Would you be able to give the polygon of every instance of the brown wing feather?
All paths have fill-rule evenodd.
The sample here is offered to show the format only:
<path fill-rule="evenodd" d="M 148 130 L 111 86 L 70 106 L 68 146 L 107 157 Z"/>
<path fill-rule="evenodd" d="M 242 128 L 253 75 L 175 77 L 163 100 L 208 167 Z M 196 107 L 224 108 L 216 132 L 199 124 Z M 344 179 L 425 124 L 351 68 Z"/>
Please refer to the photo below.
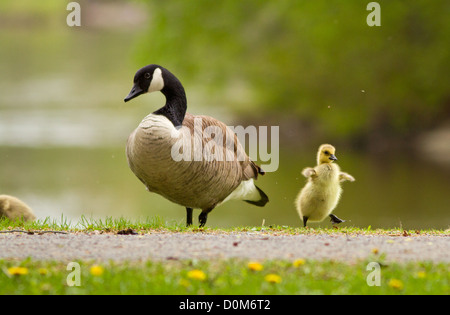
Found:
<path fill-rule="evenodd" d="M 195 119 L 201 119 L 202 125 L 202 132 L 204 132 L 206 128 L 213 126 L 218 128 L 222 137 L 218 137 L 219 139 L 215 137 L 202 137 L 202 142 L 203 148 L 211 141 L 215 141 L 219 147 L 222 147 L 224 156 L 228 157 L 233 156 L 233 162 L 239 164 L 242 171 L 243 177 L 241 180 L 247 180 L 253 178 L 257 180 L 258 174 L 264 175 L 265 173 L 257 164 L 252 161 L 246 153 L 237 136 L 227 125 L 216 119 L 205 115 L 192 115 L 187 113 L 182 125 L 188 127 L 192 134 L 194 131 Z"/>

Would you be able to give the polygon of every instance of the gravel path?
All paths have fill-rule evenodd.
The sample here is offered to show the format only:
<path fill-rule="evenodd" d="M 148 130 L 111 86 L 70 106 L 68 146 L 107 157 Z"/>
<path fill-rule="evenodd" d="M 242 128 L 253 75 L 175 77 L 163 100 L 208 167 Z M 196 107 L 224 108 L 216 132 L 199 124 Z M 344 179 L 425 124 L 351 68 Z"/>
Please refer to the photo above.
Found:
<path fill-rule="evenodd" d="M 273 259 L 286 259 L 290 260 L 298 258 L 313 259 L 332 259 L 338 261 L 351 262 L 376 256 L 372 250 L 377 249 L 379 254 L 386 254 L 386 261 L 417 261 L 450 262 L 450 238 L 446 236 L 421 235 L 404 237 L 400 236 L 370 235 L 272 235 L 268 234 L 239 232 L 223 234 L 193 233 L 156 233 L 141 235 L 121 235 L 105 234 L 97 235 L 84 233 L 29 235 L 21 233 L 12 233 L 0 234 L 0 259 L 24 259 L 28 257 L 39 260 L 71 261 L 80 259 L 102 261 L 146 260 L 195 259 L 214 259 L 239 258 L 256 260 Z"/>

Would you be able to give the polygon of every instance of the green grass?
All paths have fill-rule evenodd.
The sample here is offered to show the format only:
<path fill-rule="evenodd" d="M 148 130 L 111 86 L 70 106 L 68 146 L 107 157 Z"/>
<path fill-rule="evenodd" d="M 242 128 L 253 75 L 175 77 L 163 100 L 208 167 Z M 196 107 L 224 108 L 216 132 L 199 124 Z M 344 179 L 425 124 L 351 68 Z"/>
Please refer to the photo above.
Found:
<path fill-rule="evenodd" d="M 366 270 L 369 260 L 356 262 L 351 264 L 327 260 L 323 261 L 306 260 L 300 266 L 294 267 L 293 260 L 267 260 L 258 262 L 264 267 L 259 271 L 253 271 L 248 268 L 248 260 L 234 259 L 209 261 L 205 260 L 180 260 L 129 262 L 108 262 L 100 264 L 100 275 L 90 269 L 97 263 L 93 261 L 78 261 L 80 268 L 80 286 L 68 286 L 67 278 L 73 270 L 67 270 L 67 262 L 24 260 L 0 260 L 0 294 L 238 294 L 430 294 L 449 294 L 450 276 L 448 263 L 415 262 L 407 263 L 386 263 L 382 254 L 372 259 L 380 263 L 380 286 L 369 286 L 365 280 L 373 270 Z M 168 223 L 160 218 L 149 218 L 133 221 L 122 218 L 93 219 L 82 217 L 79 222 L 73 223 L 63 217 L 59 220 L 45 219 L 26 223 L 18 221 L 0 220 L 0 231 L 16 230 L 33 231 L 64 231 L 76 233 L 91 233 L 95 231 L 102 233 L 115 233 L 120 230 L 130 228 L 140 233 L 168 232 L 181 233 L 229 233 L 248 232 L 277 234 L 330 234 L 334 233 L 380 235 L 408 235 L 427 234 L 449 236 L 449 230 L 433 230 L 405 231 L 401 228 L 386 230 L 366 228 L 348 227 L 333 229 L 296 228 L 284 226 L 238 227 L 232 229 L 185 227 L 183 223 L 172 222 Z M 205 280 L 192 279 L 188 276 L 190 270 L 199 270 L 205 274 Z M 269 274 L 276 274 L 281 282 L 272 284 L 264 278 Z M 16 272 L 23 274 L 14 275 L 14 267 L 23 267 Z"/>
<path fill-rule="evenodd" d="M 389 229 L 372 229 L 371 226 L 365 227 L 355 227 L 349 226 L 322 228 L 308 227 L 308 228 L 272 225 L 262 226 L 244 226 L 229 228 L 223 228 L 209 227 L 199 228 L 195 225 L 190 227 L 186 227 L 184 222 L 178 222 L 174 221 L 168 222 L 160 217 L 149 217 L 132 221 L 123 217 L 119 218 L 106 217 L 105 219 L 95 219 L 82 216 L 78 222 L 73 222 L 62 216 L 59 220 L 47 218 L 37 220 L 32 222 L 12 221 L 5 218 L 0 219 L 0 231 L 19 229 L 26 231 L 46 231 L 89 232 L 98 231 L 104 233 L 115 233 L 121 230 L 130 228 L 139 233 L 158 232 L 191 232 L 214 233 L 256 232 L 275 234 L 353 234 L 376 235 L 392 235 L 396 236 L 421 235 L 421 234 L 450 236 L 450 229 L 443 230 L 435 229 L 405 230 L 401 227 Z"/>
<path fill-rule="evenodd" d="M 74 269 L 67 270 L 67 264 L 59 262 L 41 262 L 26 260 L 22 261 L 0 261 L 0 294 L 239 294 L 394 294 L 450 294 L 448 264 L 417 263 L 382 265 L 380 286 L 369 286 L 366 281 L 371 271 L 366 270 L 367 262 L 362 262 L 352 265 L 327 261 L 323 262 L 309 261 L 298 267 L 293 266 L 292 261 L 262 261 L 263 269 L 259 271 L 253 271 L 248 268 L 247 261 L 239 260 L 201 261 L 169 261 L 161 262 L 149 261 L 137 263 L 108 263 L 100 265 L 100 273 L 95 275 L 91 268 L 95 263 L 80 261 L 80 286 L 68 286 L 66 278 L 72 279 Z M 203 280 L 193 279 L 188 276 L 190 270 L 201 270 L 207 277 Z M 22 266 L 27 274 L 11 275 L 9 269 L 16 266 Z M 265 277 L 269 274 L 279 275 L 280 283 L 269 283 Z"/>
<path fill-rule="evenodd" d="M 47 218 L 30 222 L 16 221 L 5 218 L 0 219 L 0 230 L 21 229 L 27 231 L 45 231 L 52 230 L 57 231 L 80 232 L 88 232 L 97 231 L 110 232 L 114 233 L 121 230 L 130 228 L 136 230 L 143 231 L 156 230 L 179 231 L 183 230 L 183 226 L 175 222 L 168 223 L 158 217 L 140 219 L 133 221 L 123 218 L 114 218 L 108 217 L 104 219 L 95 219 L 82 216 L 79 221 L 74 223 L 63 216 L 59 219 L 60 220 Z"/>

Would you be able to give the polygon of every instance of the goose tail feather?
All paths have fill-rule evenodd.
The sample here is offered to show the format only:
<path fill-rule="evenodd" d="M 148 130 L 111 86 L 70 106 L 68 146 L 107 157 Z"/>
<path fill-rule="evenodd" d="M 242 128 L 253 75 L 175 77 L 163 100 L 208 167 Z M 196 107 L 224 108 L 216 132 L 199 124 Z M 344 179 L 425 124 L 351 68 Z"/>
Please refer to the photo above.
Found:
<path fill-rule="evenodd" d="M 256 206 L 262 207 L 266 205 L 269 200 L 268 196 L 257 186 L 255 185 L 254 187 L 256 188 L 260 195 L 260 200 L 256 201 L 248 200 L 243 200 L 246 201 L 246 202 Z"/>

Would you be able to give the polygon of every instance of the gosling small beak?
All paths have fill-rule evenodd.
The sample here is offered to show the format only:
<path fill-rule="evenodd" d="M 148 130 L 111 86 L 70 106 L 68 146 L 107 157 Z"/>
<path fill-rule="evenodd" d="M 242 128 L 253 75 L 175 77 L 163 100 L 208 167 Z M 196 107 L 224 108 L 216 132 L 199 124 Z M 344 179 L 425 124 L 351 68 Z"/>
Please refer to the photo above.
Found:
<path fill-rule="evenodd" d="M 124 102 L 126 102 L 144 93 L 144 89 L 143 91 L 138 84 L 134 84 L 134 85 L 130 92 L 126 97 L 124 100 Z"/>
<path fill-rule="evenodd" d="M 336 156 L 333 154 L 331 154 L 329 158 L 330 160 L 334 161 L 338 160 Z"/>

